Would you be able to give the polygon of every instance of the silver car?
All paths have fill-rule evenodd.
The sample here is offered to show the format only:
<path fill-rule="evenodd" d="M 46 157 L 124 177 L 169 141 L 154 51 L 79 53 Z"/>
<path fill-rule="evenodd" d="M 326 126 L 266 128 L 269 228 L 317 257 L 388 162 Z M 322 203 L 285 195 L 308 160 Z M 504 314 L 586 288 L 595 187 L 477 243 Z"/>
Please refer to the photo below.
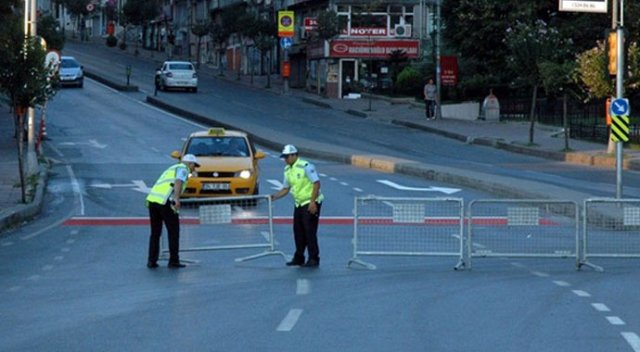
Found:
<path fill-rule="evenodd" d="M 59 68 L 59 83 L 63 86 L 76 86 L 82 89 L 84 76 L 83 67 L 75 58 L 71 56 L 62 56 Z"/>
<path fill-rule="evenodd" d="M 190 62 L 182 61 L 167 61 L 156 71 L 155 80 L 155 85 L 158 90 L 165 90 L 169 88 L 185 88 L 190 91 L 197 92 L 198 86 L 198 78 L 194 66 Z"/>

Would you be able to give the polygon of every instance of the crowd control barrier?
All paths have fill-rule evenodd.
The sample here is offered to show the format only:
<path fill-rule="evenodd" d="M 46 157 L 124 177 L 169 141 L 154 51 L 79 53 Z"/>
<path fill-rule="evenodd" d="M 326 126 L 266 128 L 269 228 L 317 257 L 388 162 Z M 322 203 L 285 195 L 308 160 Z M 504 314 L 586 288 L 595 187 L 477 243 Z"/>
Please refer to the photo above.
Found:
<path fill-rule="evenodd" d="M 474 200 L 469 203 L 467 217 L 468 226 L 467 249 L 467 265 L 470 269 L 472 265 L 472 257 L 538 257 L 575 258 L 575 265 L 579 269 L 579 211 L 576 203 L 571 201 L 537 200 L 508 200 L 488 199 L 486 200 Z"/>
<path fill-rule="evenodd" d="M 591 198 L 584 201 L 583 230 L 583 257 L 580 265 L 586 265 L 603 272 L 603 267 L 588 262 L 588 258 L 640 258 L 640 199 Z"/>
<path fill-rule="evenodd" d="M 281 255 L 286 261 L 288 257 L 283 252 L 275 250 L 275 243 L 273 229 L 273 218 L 271 198 L 267 195 L 258 195 L 254 196 L 202 198 L 181 199 L 180 217 L 184 219 L 192 219 L 196 221 L 182 222 L 180 238 L 180 252 L 188 252 L 239 249 L 264 248 L 262 252 L 249 256 L 235 259 L 236 262 L 240 262 L 272 255 Z M 162 258 L 166 259 L 168 251 L 163 244 L 162 249 Z"/>
<path fill-rule="evenodd" d="M 454 256 L 458 258 L 458 262 L 455 267 L 460 268 L 464 267 L 463 256 L 463 225 L 464 209 L 463 200 L 458 198 L 401 198 L 368 196 L 354 198 L 353 256 L 348 263 L 349 268 L 352 264 L 358 264 L 373 270 L 376 266 L 361 259 L 362 256 Z"/>

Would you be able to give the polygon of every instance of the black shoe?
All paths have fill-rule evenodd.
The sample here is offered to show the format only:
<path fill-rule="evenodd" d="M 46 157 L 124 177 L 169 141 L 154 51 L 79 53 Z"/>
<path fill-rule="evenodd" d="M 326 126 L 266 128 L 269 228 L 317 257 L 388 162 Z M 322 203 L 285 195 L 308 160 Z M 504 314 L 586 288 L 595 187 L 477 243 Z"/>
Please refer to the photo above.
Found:
<path fill-rule="evenodd" d="M 148 268 L 153 269 L 158 267 L 158 264 L 154 262 L 148 262 L 147 265 Z"/>
<path fill-rule="evenodd" d="M 306 263 L 301 266 L 305 267 L 319 267 L 319 260 L 313 259 L 309 259 Z"/>
<path fill-rule="evenodd" d="M 186 267 L 186 265 L 178 262 L 179 263 L 168 263 L 168 268 L 182 268 Z"/>
<path fill-rule="evenodd" d="M 286 266 L 301 266 L 305 264 L 304 262 L 304 258 L 303 260 L 298 260 L 294 259 L 286 263 Z"/>

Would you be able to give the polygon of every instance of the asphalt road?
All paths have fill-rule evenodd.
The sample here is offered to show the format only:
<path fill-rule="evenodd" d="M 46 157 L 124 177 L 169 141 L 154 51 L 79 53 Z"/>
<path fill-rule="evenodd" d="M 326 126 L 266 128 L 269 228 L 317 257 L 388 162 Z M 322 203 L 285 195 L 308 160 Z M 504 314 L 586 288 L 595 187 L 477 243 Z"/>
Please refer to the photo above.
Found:
<path fill-rule="evenodd" d="M 54 160 L 43 217 L 4 237 L 0 243 L 0 276 L 4 293 L 0 305 L 0 344 L 5 351 L 62 350 L 209 350 L 218 351 L 275 350 L 430 351 L 639 351 L 640 321 L 634 313 L 640 308 L 635 295 L 637 271 L 633 261 L 601 260 L 607 272 L 575 271 L 571 259 L 477 259 L 473 271 L 452 271 L 456 257 L 367 257 L 379 268 L 374 271 L 345 267 L 352 254 L 352 226 L 336 223 L 322 224 L 320 237 L 322 264 L 318 270 L 286 268 L 278 255 L 237 264 L 233 259 L 253 254 L 257 250 L 236 250 L 184 253 L 183 258 L 198 261 L 184 270 L 148 270 L 145 265 L 148 230 L 145 226 L 95 223 L 89 226 L 71 226 L 69 219 L 80 218 L 145 217 L 144 193 L 135 190 L 138 180 L 149 186 L 172 160 L 168 156 L 196 126 L 168 115 L 88 80 L 83 90 L 64 89 L 49 107 L 47 151 Z M 436 184 L 400 175 L 387 174 L 314 159 L 323 175 L 321 180 L 327 197 L 322 217 L 351 216 L 355 195 L 416 196 L 416 192 L 395 190 L 378 181 L 385 180 L 415 188 L 457 187 L 449 184 Z M 230 95 L 226 103 L 214 99 L 207 104 L 209 112 L 218 116 L 258 118 L 240 104 L 232 104 Z M 261 189 L 267 191 L 281 177 L 282 163 L 271 149 L 263 164 Z M 183 246 L 224 241 L 224 237 L 192 225 L 183 227 Z M 275 231 L 278 248 L 289 255 L 293 247 L 289 227 L 277 224 Z M 339 126 L 338 116 L 324 115 L 307 105 L 303 114 Z M 283 199 L 275 203 L 276 216 L 288 216 L 292 204 Z M 468 200 L 492 196 L 465 189 L 452 195 Z M 391 148 L 377 146 L 378 134 L 373 129 L 361 131 L 369 136 L 372 151 Z M 258 97 L 246 92 L 244 105 L 261 107 Z M 220 91 L 240 96 L 230 85 Z M 354 145 L 365 145 L 366 138 L 355 138 Z M 177 92 L 172 98 L 191 97 Z M 395 126 L 388 134 L 399 137 Z M 549 163 L 535 158 L 534 163 Z M 366 128 L 356 124 L 350 129 Z M 111 189 L 95 186 L 109 184 Z"/>

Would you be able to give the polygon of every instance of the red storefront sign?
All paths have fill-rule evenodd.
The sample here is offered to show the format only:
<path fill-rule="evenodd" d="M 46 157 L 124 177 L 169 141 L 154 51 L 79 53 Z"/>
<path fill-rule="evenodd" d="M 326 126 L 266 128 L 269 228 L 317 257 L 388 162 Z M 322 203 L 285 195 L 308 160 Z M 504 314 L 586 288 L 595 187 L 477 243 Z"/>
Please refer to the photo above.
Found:
<path fill-rule="evenodd" d="M 330 46 L 330 51 L 329 56 L 333 58 L 372 58 L 387 59 L 392 52 L 397 50 L 401 50 L 405 52 L 408 58 L 414 59 L 418 58 L 420 50 L 420 44 L 418 40 L 380 40 L 366 41 L 344 40 L 332 40 Z"/>
<path fill-rule="evenodd" d="M 311 17 L 305 17 L 303 26 L 305 31 L 313 31 L 317 30 L 318 25 L 317 18 Z"/>
<path fill-rule="evenodd" d="M 444 86 L 455 86 L 458 81 L 458 64 L 456 56 L 441 56 L 441 84 Z"/>

